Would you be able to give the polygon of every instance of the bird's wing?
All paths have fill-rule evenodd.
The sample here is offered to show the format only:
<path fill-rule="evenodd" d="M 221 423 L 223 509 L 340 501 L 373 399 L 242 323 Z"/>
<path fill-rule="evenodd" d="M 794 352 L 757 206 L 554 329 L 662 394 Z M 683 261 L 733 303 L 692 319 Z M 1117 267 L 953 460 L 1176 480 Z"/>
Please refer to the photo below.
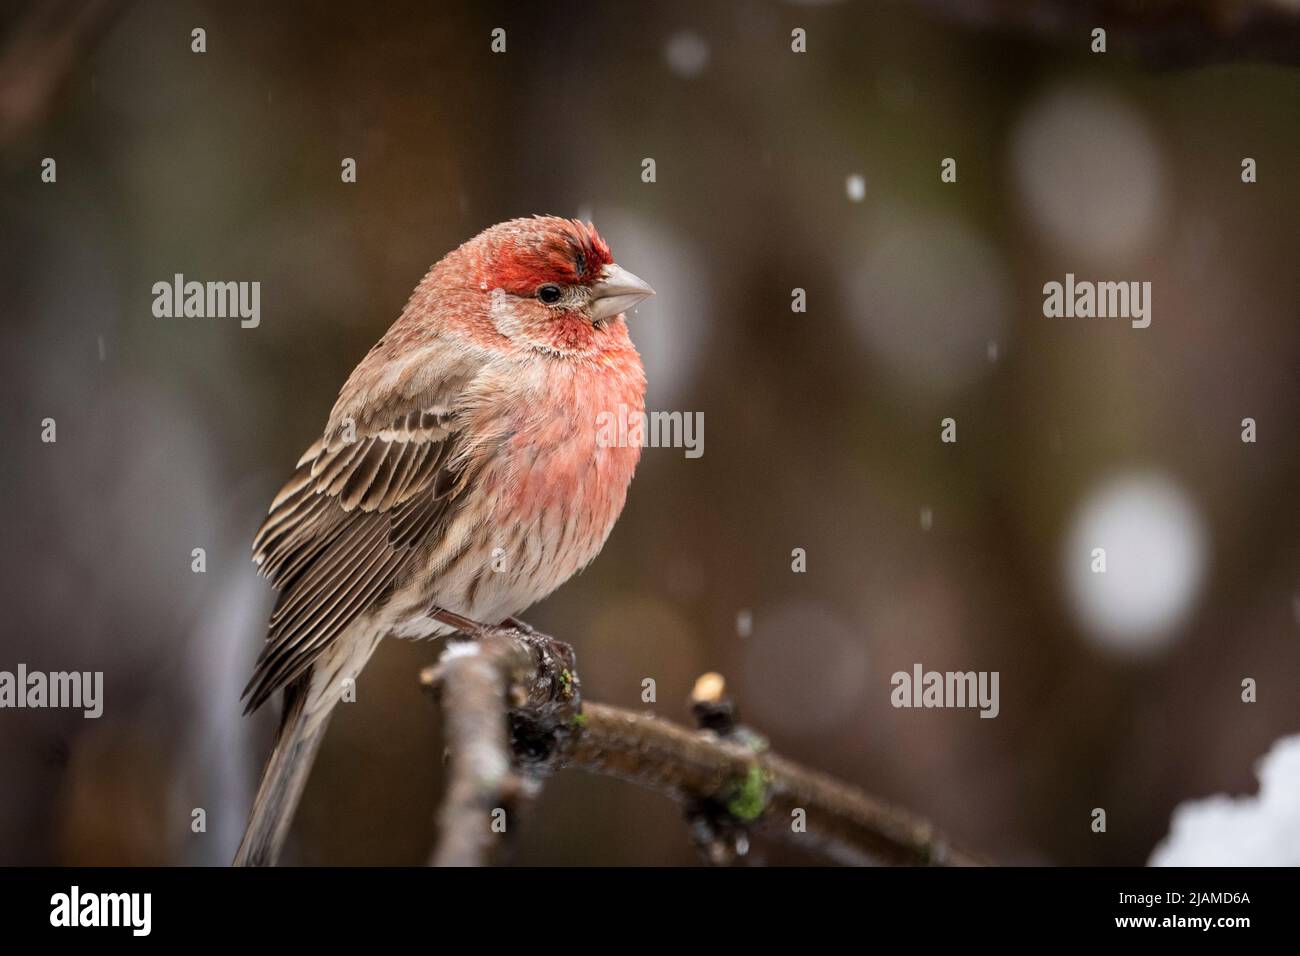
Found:
<path fill-rule="evenodd" d="M 253 545 L 254 560 L 281 593 L 270 621 L 268 638 L 246 690 L 246 713 L 257 708 L 278 689 L 305 673 L 317 657 L 365 611 L 385 596 L 408 569 L 421 545 L 440 536 L 458 507 L 475 466 L 464 439 L 458 399 L 468 376 L 451 374 L 431 388 L 411 389 L 403 378 L 387 383 L 390 393 L 368 403 L 389 406 L 388 419 L 375 415 L 360 423 L 340 413 L 341 399 L 325 435 L 300 458 L 294 475 L 275 498 Z M 373 350 L 367 361 L 382 359 Z"/>

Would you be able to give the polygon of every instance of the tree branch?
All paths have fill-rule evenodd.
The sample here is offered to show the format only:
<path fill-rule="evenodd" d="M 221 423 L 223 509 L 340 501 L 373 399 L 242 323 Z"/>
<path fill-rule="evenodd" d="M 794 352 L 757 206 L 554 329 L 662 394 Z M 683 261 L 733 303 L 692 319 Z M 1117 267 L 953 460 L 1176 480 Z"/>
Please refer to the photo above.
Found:
<path fill-rule="evenodd" d="M 976 863 L 974 858 L 951 848 L 929 823 L 871 798 L 858 789 L 771 753 L 760 736 L 744 730 L 692 730 L 651 715 L 583 701 L 570 647 L 530 628 L 489 628 L 437 608 L 432 613 L 475 640 L 451 643 L 437 666 L 426 671 L 422 680 L 439 692 L 453 768 L 441 817 L 440 845 L 433 861 L 441 866 L 485 863 L 502 836 L 490 827 L 493 810 L 503 810 L 508 832 L 512 809 L 550 772 L 569 767 L 626 780 L 659 792 L 683 804 L 694 826 L 704 826 L 710 838 L 696 842 L 715 845 L 718 832 L 741 836 L 738 853 L 745 853 L 747 833 L 756 829 L 844 863 L 959 865 Z"/>
<path fill-rule="evenodd" d="M 590 702 L 583 707 L 584 725 L 560 764 L 616 777 L 647 787 L 682 802 L 703 800 L 726 809 L 737 821 L 844 863 L 935 864 L 971 864 L 974 860 L 950 848 L 930 824 L 881 803 L 853 787 L 767 751 L 760 751 L 721 739 L 714 734 L 689 730 L 651 715 Z M 804 829 L 794 828 L 800 816 Z"/>
<path fill-rule="evenodd" d="M 506 698 L 511 676 L 526 658 L 511 642 L 496 641 L 480 643 L 451 642 L 439 665 L 422 675 L 423 683 L 437 689 L 445 716 L 445 735 L 452 758 L 450 781 L 440 817 L 441 840 L 431 863 L 438 866 L 472 866 L 492 855 L 497 840 L 492 828 L 494 812 L 507 812 L 523 788 L 510 759 Z"/>

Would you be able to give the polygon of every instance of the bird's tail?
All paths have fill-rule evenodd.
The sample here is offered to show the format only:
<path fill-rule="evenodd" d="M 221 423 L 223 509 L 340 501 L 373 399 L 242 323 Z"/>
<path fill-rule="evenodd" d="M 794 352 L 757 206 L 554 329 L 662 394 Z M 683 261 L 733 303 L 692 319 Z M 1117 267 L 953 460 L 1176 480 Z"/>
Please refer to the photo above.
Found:
<path fill-rule="evenodd" d="M 244 836 L 233 862 L 233 866 L 271 866 L 276 863 L 286 837 L 336 700 L 330 695 L 315 695 L 310 671 L 285 689 L 285 703 L 280 729 L 257 792 Z"/>

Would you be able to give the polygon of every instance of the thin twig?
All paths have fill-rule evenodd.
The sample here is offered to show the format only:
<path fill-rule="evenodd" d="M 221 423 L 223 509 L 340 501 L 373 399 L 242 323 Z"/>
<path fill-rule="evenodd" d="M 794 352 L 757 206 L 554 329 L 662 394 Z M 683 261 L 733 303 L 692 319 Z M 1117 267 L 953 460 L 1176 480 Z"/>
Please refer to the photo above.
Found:
<path fill-rule="evenodd" d="M 491 856 L 503 825 L 509 830 L 509 806 L 522 788 L 511 767 L 508 726 L 508 682 L 514 663 L 509 658 L 523 653 L 504 641 L 483 646 L 465 641 L 450 644 L 439 665 L 423 676 L 425 683 L 438 690 L 445 716 L 445 735 L 451 756 L 451 777 L 440 817 L 441 838 L 432 861 L 437 866 L 476 866 Z"/>
<path fill-rule="evenodd" d="M 739 830 L 761 830 L 840 862 L 948 865 L 975 864 L 975 858 L 952 849 L 928 822 L 873 799 L 856 788 L 773 754 L 756 734 L 719 736 L 713 730 L 691 730 L 649 714 L 581 701 L 572 652 L 568 646 L 536 631 L 486 627 L 453 615 L 442 618 L 477 639 L 476 652 L 451 649 L 426 681 L 440 687 L 453 766 L 436 862 L 462 864 L 484 862 L 491 847 L 490 813 L 517 795 L 520 783 L 566 766 L 626 780 L 678 799 L 694 816 L 707 806 L 710 818 L 724 817 Z"/>
<path fill-rule="evenodd" d="M 739 821 L 845 863 L 934 864 L 971 864 L 974 859 L 952 849 L 930 824 L 869 797 L 860 790 L 767 751 L 757 751 L 706 733 L 691 731 L 655 716 L 590 702 L 583 706 L 584 723 L 570 750 L 562 757 L 562 764 L 631 781 L 679 800 L 707 799 L 728 807 Z"/>

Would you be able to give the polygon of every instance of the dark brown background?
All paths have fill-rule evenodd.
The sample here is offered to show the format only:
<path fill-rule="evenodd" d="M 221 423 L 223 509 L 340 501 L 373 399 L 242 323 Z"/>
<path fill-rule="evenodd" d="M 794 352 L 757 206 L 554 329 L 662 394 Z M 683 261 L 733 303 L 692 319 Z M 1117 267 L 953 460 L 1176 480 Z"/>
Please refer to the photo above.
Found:
<path fill-rule="evenodd" d="M 746 715 L 781 751 L 929 816 L 961 843 L 1001 863 L 1143 863 L 1166 832 L 1172 807 L 1186 798 L 1253 790 L 1252 765 L 1277 737 L 1297 730 L 1300 605 L 1297 272 L 1300 78 L 1287 66 L 1154 54 L 1115 35 L 1110 54 L 1089 54 L 1086 23 L 1007 31 L 952 21 L 908 4 L 218 4 L 157 2 L 125 5 L 44 94 L 21 80 L 52 61 L 11 66 L 31 4 L 7 5 L 0 246 L 4 453 L 0 668 L 104 670 L 107 708 L 98 722 L 57 711 L 0 711 L 0 863 L 226 863 L 232 854 L 275 718 L 241 719 L 238 702 L 271 600 L 246 551 L 270 497 L 323 422 L 338 387 L 433 260 L 491 223 L 532 212 L 592 216 L 622 262 L 661 292 L 631 320 L 649 369 L 651 407 L 705 413 L 705 457 L 647 450 L 622 519 L 599 561 L 527 618 L 575 644 L 589 697 L 635 706 L 644 676 L 657 679 L 658 712 L 679 719 L 694 676 L 723 670 Z M 442 753 L 437 715 L 415 684 L 437 647 L 389 641 L 336 718 L 302 806 L 289 860 L 316 863 L 420 863 L 431 845 Z M 1062 550 L 1078 507 L 1110 478 L 1153 468 L 1182 490 L 1204 522 L 1206 571 L 1188 615 L 1153 652 L 1117 652 L 1091 638 L 1068 594 Z M 520 845 L 519 862 L 681 864 L 695 859 L 673 805 L 617 782 L 567 775 L 550 781 Z M 1042 317 L 1041 285 L 1065 275 L 1154 282 L 1153 327 Z M 889 675 L 917 661 L 937 670 L 1000 670 L 1002 715 L 891 709 Z M 262 326 L 242 331 L 235 320 L 153 319 L 151 285 L 179 271 L 189 278 L 262 281 Z M 708 61 L 692 76 L 668 55 L 703 43 Z M 957 418 L 958 445 L 940 445 L 938 421 Z M 1259 160 L 1260 182 L 1240 183 L 1241 157 Z M 58 159 L 58 185 L 38 181 L 43 156 Z M 339 182 L 342 157 L 358 159 L 359 183 Z M 958 158 L 958 184 L 939 183 L 944 156 Z M 792 27 L 808 29 L 808 54 L 790 53 Z M 1105 836 L 1088 831 L 1091 808 L 1109 811 Z M 508 53 L 488 52 L 494 26 L 508 29 Z M 189 832 L 191 808 L 207 808 L 208 833 Z M 1258 444 L 1238 440 L 1244 416 L 1258 419 Z M 863 202 L 846 198 L 846 176 L 865 177 Z M 807 548 L 808 573 L 790 573 L 791 548 Z M 1259 703 L 1239 702 L 1245 676 L 1259 680 Z M 790 313 L 791 288 L 807 289 L 809 312 Z M 208 53 L 189 52 L 192 27 L 207 29 Z M 44 417 L 58 420 L 58 444 L 38 441 Z M 207 548 L 208 573 L 189 570 L 195 546 Z M 645 156 L 657 159 L 657 183 L 638 177 Z M 748 608 L 755 631 L 739 638 L 735 617 Z"/>

